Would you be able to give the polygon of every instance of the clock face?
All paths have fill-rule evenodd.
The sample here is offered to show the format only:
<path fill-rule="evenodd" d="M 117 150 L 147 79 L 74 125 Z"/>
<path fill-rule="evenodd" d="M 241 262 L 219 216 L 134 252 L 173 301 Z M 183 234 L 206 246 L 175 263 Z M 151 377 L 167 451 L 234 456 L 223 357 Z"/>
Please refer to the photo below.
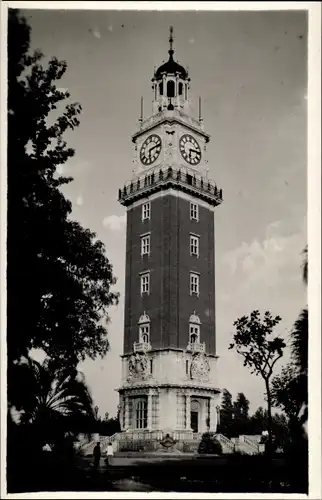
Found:
<path fill-rule="evenodd" d="M 148 137 L 144 142 L 141 148 L 140 153 L 140 159 L 143 165 L 147 166 L 152 164 L 159 157 L 161 150 L 162 145 L 161 138 L 157 135 L 153 134 Z"/>
<path fill-rule="evenodd" d="M 180 139 L 179 146 L 181 154 L 185 161 L 186 161 L 192 165 L 196 165 L 200 163 L 201 157 L 201 150 L 199 145 L 195 138 L 188 134 L 184 134 Z"/>

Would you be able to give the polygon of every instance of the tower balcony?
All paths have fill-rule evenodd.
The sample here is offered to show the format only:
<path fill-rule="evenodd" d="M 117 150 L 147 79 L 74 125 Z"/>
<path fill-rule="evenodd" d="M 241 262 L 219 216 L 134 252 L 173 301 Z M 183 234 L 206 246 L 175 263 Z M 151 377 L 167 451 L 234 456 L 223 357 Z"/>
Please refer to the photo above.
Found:
<path fill-rule="evenodd" d="M 176 189 L 199 198 L 213 206 L 216 206 L 222 203 L 223 199 L 222 189 L 219 189 L 215 183 L 209 179 L 206 179 L 193 173 L 185 172 L 179 169 L 175 169 L 170 166 L 169 167 L 155 171 L 149 174 L 142 174 L 135 179 L 127 182 L 122 189 L 119 189 L 119 194 L 118 201 L 125 206 L 131 205 L 135 201 L 152 194 L 165 189 L 170 188 Z"/>
<path fill-rule="evenodd" d="M 134 342 L 133 347 L 134 353 L 144 353 L 151 350 L 152 347 L 151 346 L 150 342 Z"/>
<path fill-rule="evenodd" d="M 205 353 L 205 343 L 193 342 L 189 342 L 186 350 L 189 352 L 196 353 Z"/>

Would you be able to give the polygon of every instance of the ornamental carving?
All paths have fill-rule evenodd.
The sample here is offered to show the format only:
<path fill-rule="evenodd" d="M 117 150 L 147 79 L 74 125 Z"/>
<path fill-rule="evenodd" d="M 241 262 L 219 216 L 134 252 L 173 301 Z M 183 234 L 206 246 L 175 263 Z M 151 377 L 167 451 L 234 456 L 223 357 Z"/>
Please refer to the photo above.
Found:
<path fill-rule="evenodd" d="M 196 353 L 193 357 L 192 359 L 190 371 L 190 375 L 191 379 L 194 379 L 200 381 L 207 381 L 209 380 L 209 376 L 210 366 L 207 357 L 202 353 Z"/>
<path fill-rule="evenodd" d="M 135 353 L 136 354 L 132 354 L 129 360 L 129 366 L 128 364 L 129 374 L 128 379 L 131 380 L 142 380 L 146 378 L 147 376 L 148 361 L 146 356 L 145 354 Z"/>

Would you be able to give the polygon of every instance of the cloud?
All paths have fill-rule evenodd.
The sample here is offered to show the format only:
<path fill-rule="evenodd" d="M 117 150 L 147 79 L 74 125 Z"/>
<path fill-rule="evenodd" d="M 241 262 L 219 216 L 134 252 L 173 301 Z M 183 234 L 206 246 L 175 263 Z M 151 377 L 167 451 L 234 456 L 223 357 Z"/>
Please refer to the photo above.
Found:
<path fill-rule="evenodd" d="M 84 201 L 82 195 L 79 195 L 76 200 L 76 205 L 81 206 L 83 205 Z"/>
<path fill-rule="evenodd" d="M 106 216 L 103 220 L 103 226 L 113 231 L 117 231 L 121 230 L 125 226 L 126 220 L 126 215 L 116 216 L 118 215 L 109 215 L 111 216 Z"/>
<path fill-rule="evenodd" d="M 238 247 L 228 253 L 224 257 L 224 262 L 230 267 L 231 275 L 242 275 L 244 280 L 250 283 L 263 283 L 272 285 L 282 279 L 289 279 L 294 276 L 299 277 L 301 273 L 300 269 L 302 258 L 301 252 L 306 244 L 306 233 L 304 227 L 299 231 L 291 234 L 283 234 L 281 222 L 277 221 L 267 225 L 265 237 L 262 241 L 255 239 L 249 243 L 244 242 Z"/>

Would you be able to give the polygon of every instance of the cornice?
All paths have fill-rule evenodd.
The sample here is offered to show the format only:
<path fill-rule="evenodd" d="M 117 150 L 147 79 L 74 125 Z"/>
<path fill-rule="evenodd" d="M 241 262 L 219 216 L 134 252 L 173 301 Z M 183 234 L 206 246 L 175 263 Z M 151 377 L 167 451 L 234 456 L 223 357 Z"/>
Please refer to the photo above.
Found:
<path fill-rule="evenodd" d="M 148 383 L 144 384 L 142 383 L 138 383 L 130 386 L 124 385 L 114 390 L 120 393 L 128 391 L 129 392 L 140 389 L 157 389 L 168 388 L 188 390 L 192 393 L 198 391 L 203 391 L 212 392 L 216 394 L 221 393 L 221 389 L 207 386 L 199 385 L 194 386 L 189 384 L 180 384 L 170 383 L 154 384 Z"/>
<path fill-rule="evenodd" d="M 186 127 L 192 131 L 200 135 L 205 139 L 206 143 L 208 143 L 210 139 L 210 135 L 206 133 L 198 127 L 191 124 L 177 117 L 162 117 L 160 120 L 156 121 L 145 127 L 142 127 L 139 131 L 132 135 L 132 142 L 135 143 L 138 137 L 145 133 L 154 129 L 160 125 L 168 123 L 168 124 L 172 125 L 173 123 L 177 123 Z"/>

